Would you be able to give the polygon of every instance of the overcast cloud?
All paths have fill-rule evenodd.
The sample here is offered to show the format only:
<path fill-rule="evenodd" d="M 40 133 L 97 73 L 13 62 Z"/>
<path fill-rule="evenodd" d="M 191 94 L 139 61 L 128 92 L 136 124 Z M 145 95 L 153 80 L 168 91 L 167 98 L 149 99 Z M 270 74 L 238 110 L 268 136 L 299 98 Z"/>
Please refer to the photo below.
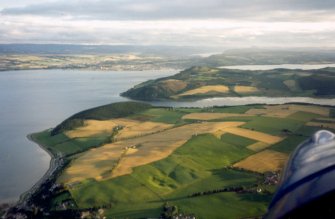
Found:
<path fill-rule="evenodd" d="M 229 47 L 248 47 L 252 46 L 265 47 L 280 47 L 284 46 L 291 47 L 334 47 L 335 27 L 335 0 L 329 0 L 224 0 L 146 0 L 52 0 L 35 1 L 29 0 L 0 0 L 0 43 L 66 43 L 89 44 L 135 44 L 146 45 L 150 44 L 177 45 L 191 45 Z"/>

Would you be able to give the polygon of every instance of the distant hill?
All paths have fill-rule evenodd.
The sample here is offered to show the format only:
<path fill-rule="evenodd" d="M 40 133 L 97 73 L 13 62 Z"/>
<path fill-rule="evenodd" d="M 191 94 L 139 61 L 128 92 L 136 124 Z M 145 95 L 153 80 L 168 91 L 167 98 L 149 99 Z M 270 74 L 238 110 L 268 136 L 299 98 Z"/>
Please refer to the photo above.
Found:
<path fill-rule="evenodd" d="M 331 49 L 327 50 L 328 49 L 236 49 L 234 50 L 228 50 L 221 54 L 217 54 L 201 59 L 203 60 L 197 64 L 200 65 L 204 65 L 208 66 L 215 67 L 234 65 L 253 65 L 286 64 L 304 64 L 311 63 L 309 64 L 320 63 L 335 63 L 335 50 Z"/>
<path fill-rule="evenodd" d="M 121 94 L 123 96 L 129 97 L 133 99 L 142 100 L 160 100 L 165 99 L 184 100 L 186 99 L 190 100 L 214 97 L 221 97 L 256 96 L 271 96 L 275 97 L 294 96 L 319 97 L 335 97 L 335 68 L 327 68 L 316 70 L 299 70 L 279 69 L 260 71 L 235 70 L 206 67 L 193 67 L 172 76 L 148 81 L 140 84 Z"/>
<path fill-rule="evenodd" d="M 52 55 L 68 55 L 103 54 L 116 54 L 129 53 L 152 54 L 158 55 L 177 56 L 186 56 L 198 53 L 204 53 L 209 52 L 212 48 L 203 48 L 187 46 L 174 46 L 152 45 L 145 46 L 133 45 L 87 45 L 65 44 L 0 44 L 0 54 L 30 54 L 41 55 L 45 54 Z"/>
<path fill-rule="evenodd" d="M 64 44 L 0 44 L 0 71 L 13 70 L 44 69 L 84 69 L 125 70 L 152 70 L 175 69 L 185 69 L 194 66 L 202 66 L 215 67 L 241 65 L 291 64 L 316 64 L 335 63 L 335 49 L 320 49 L 316 48 L 310 49 L 240 49 L 228 50 L 218 47 L 175 46 L 153 45 L 140 46 L 136 45 L 86 45 Z"/>

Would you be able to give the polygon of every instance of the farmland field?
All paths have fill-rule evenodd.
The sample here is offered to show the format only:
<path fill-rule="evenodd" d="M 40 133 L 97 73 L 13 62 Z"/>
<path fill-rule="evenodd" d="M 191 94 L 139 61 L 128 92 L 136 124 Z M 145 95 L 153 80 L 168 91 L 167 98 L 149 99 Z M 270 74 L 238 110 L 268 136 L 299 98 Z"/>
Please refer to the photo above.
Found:
<path fill-rule="evenodd" d="M 330 113 L 333 109 L 329 107 L 290 104 L 268 106 L 262 105 L 206 108 L 174 108 L 152 107 L 127 103 L 123 105 L 116 103 L 80 113 L 63 122 L 58 131 L 52 135 L 53 129 L 32 135 L 33 139 L 55 154 L 60 154 L 70 162 L 57 179 L 57 183 L 64 185 L 64 191 L 60 194 L 55 195 L 49 205 L 56 211 L 65 200 L 72 200 L 78 210 L 90 208 L 103 209 L 104 215 L 110 218 L 137 218 L 158 217 L 164 213 L 164 209 L 175 209 L 174 214 L 194 215 L 198 218 L 235 218 L 260 217 L 265 213 L 276 185 L 264 185 L 266 174 L 274 174 L 281 171 L 293 149 L 317 130 L 321 123 L 325 129 L 333 130 L 333 120 Z M 115 113 L 116 109 L 123 113 L 122 106 L 132 106 L 132 110 L 125 114 Z M 112 118 L 107 112 L 114 111 Z M 259 193 L 257 188 L 264 188 Z"/>
<path fill-rule="evenodd" d="M 229 91 L 229 87 L 221 85 L 217 85 L 213 86 L 209 85 L 210 86 L 204 86 L 194 89 L 190 90 L 180 94 L 178 94 L 178 97 L 183 96 L 187 96 L 199 94 L 205 94 L 210 92 L 219 93 L 227 93 Z"/>
<path fill-rule="evenodd" d="M 288 158 L 286 154 L 270 150 L 265 150 L 263 151 L 255 154 L 235 164 L 234 163 L 234 167 L 238 167 L 244 169 L 262 173 L 272 171 L 277 171 L 283 168 L 283 167 L 285 163 Z"/>
<path fill-rule="evenodd" d="M 254 93 L 259 91 L 256 87 L 248 86 L 234 86 L 234 91 L 238 93 Z"/>

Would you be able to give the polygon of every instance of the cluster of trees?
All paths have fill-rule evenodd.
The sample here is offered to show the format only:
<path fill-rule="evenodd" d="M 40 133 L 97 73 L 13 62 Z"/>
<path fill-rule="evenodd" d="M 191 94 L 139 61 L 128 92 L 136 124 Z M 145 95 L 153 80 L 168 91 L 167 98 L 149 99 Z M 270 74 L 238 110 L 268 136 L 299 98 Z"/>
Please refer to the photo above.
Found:
<path fill-rule="evenodd" d="M 241 186 L 229 187 L 217 189 L 209 190 L 210 191 L 198 192 L 194 193 L 188 196 L 188 198 L 197 197 L 199 196 L 210 195 L 218 193 L 226 192 L 245 193 L 257 193 L 261 192 L 263 193 L 270 194 L 272 193 L 266 190 L 259 189 L 259 185 L 258 184 L 254 184 L 254 185 L 246 187 L 247 186 Z"/>
<path fill-rule="evenodd" d="M 165 203 L 163 206 L 163 211 L 161 215 L 161 219 L 195 219 L 195 216 L 192 214 L 185 214 L 181 212 L 180 211 L 177 206 L 173 205 L 168 204 L 170 203 Z"/>
<path fill-rule="evenodd" d="M 215 194 L 215 193 L 230 192 L 243 192 L 241 191 L 246 190 L 246 188 L 242 186 L 238 186 L 234 187 L 229 187 L 218 189 L 211 190 L 202 192 L 197 192 L 190 195 L 187 197 L 195 197 L 199 196 Z"/>
<path fill-rule="evenodd" d="M 169 205 L 169 203 L 165 203 L 163 206 L 163 213 L 161 215 L 163 219 L 171 219 L 175 216 L 177 216 L 179 211 L 178 212 L 178 207 L 173 205 Z"/>

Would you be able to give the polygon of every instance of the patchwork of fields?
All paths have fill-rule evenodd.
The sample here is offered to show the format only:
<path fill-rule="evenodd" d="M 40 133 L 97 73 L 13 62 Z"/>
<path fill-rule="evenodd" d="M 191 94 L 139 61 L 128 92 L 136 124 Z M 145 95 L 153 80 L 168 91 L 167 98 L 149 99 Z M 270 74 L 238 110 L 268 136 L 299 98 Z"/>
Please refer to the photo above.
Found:
<path fill-rule="evenodd" d="M 260 105 L 248 106 L 201 108 L 154 108 L 146 109 L 121 118 L 101 119 L 85 119 L 82 126 L 62 131 L 56 135 L 50 136 L 50 130 L 34 135 L 34 139 L 54 153 L 61 153 L 70 162 L 58 178 L 57 182 L 63 184 L 78 208 L 83 209 L 95 207 L 103 209 L 105 216 L 112 218 L 126 218 L 159 217 L 163 212 L 163 206 L 167 204 L 176 207 L 179 213 L 186 215 L 194 215 L 198 218 L 233 218 L 256 217 L 264 214 L 276 187 L 275 183 L 269 185 L 264 183 L 267 175 L 276 174 L 281 171 L 287 160 L 291 151 L 300 143 L 321 127 L 334 130 L 334 120 L 331 116 L 334 109 L 320 106 L 287 104 L 283 105 L 264 106 Z M 58 210 L 61 203 L 69 200 L 68 196 L 55 195 L 52 208 Z"/>
<path fill-rule="evenodd" d="M 228 86 L 220 85 L 207 85 L 209 86 L 204 86 L 194 89 L 187 91 L 183 93 L 177 95 L 176 97 L 185 96 L 201 94 L 205 94 L 210 92 L 223 93 L 227 93 L 229 91 L 229 87 Z"/>
<path fill-rule="evenodd" d="M 260 96 L 273 97 L 314 97 L 329 98 L 334 97 L 335 93 L 335 75 L 334 77 L 335 68 L 327 68 L 314 70 L 286 69 L 260 70 L 245 70 L 218 68 L 195 66 L 168 77 L 159 78 L 154 80 L 150 80 L 137 85 L 120 95 L 138 100 L 148 100 L 152 101 L 157 100 L 175 99 L 182 100 L 197 100 L 206 98 L 225 97 Z"/>

